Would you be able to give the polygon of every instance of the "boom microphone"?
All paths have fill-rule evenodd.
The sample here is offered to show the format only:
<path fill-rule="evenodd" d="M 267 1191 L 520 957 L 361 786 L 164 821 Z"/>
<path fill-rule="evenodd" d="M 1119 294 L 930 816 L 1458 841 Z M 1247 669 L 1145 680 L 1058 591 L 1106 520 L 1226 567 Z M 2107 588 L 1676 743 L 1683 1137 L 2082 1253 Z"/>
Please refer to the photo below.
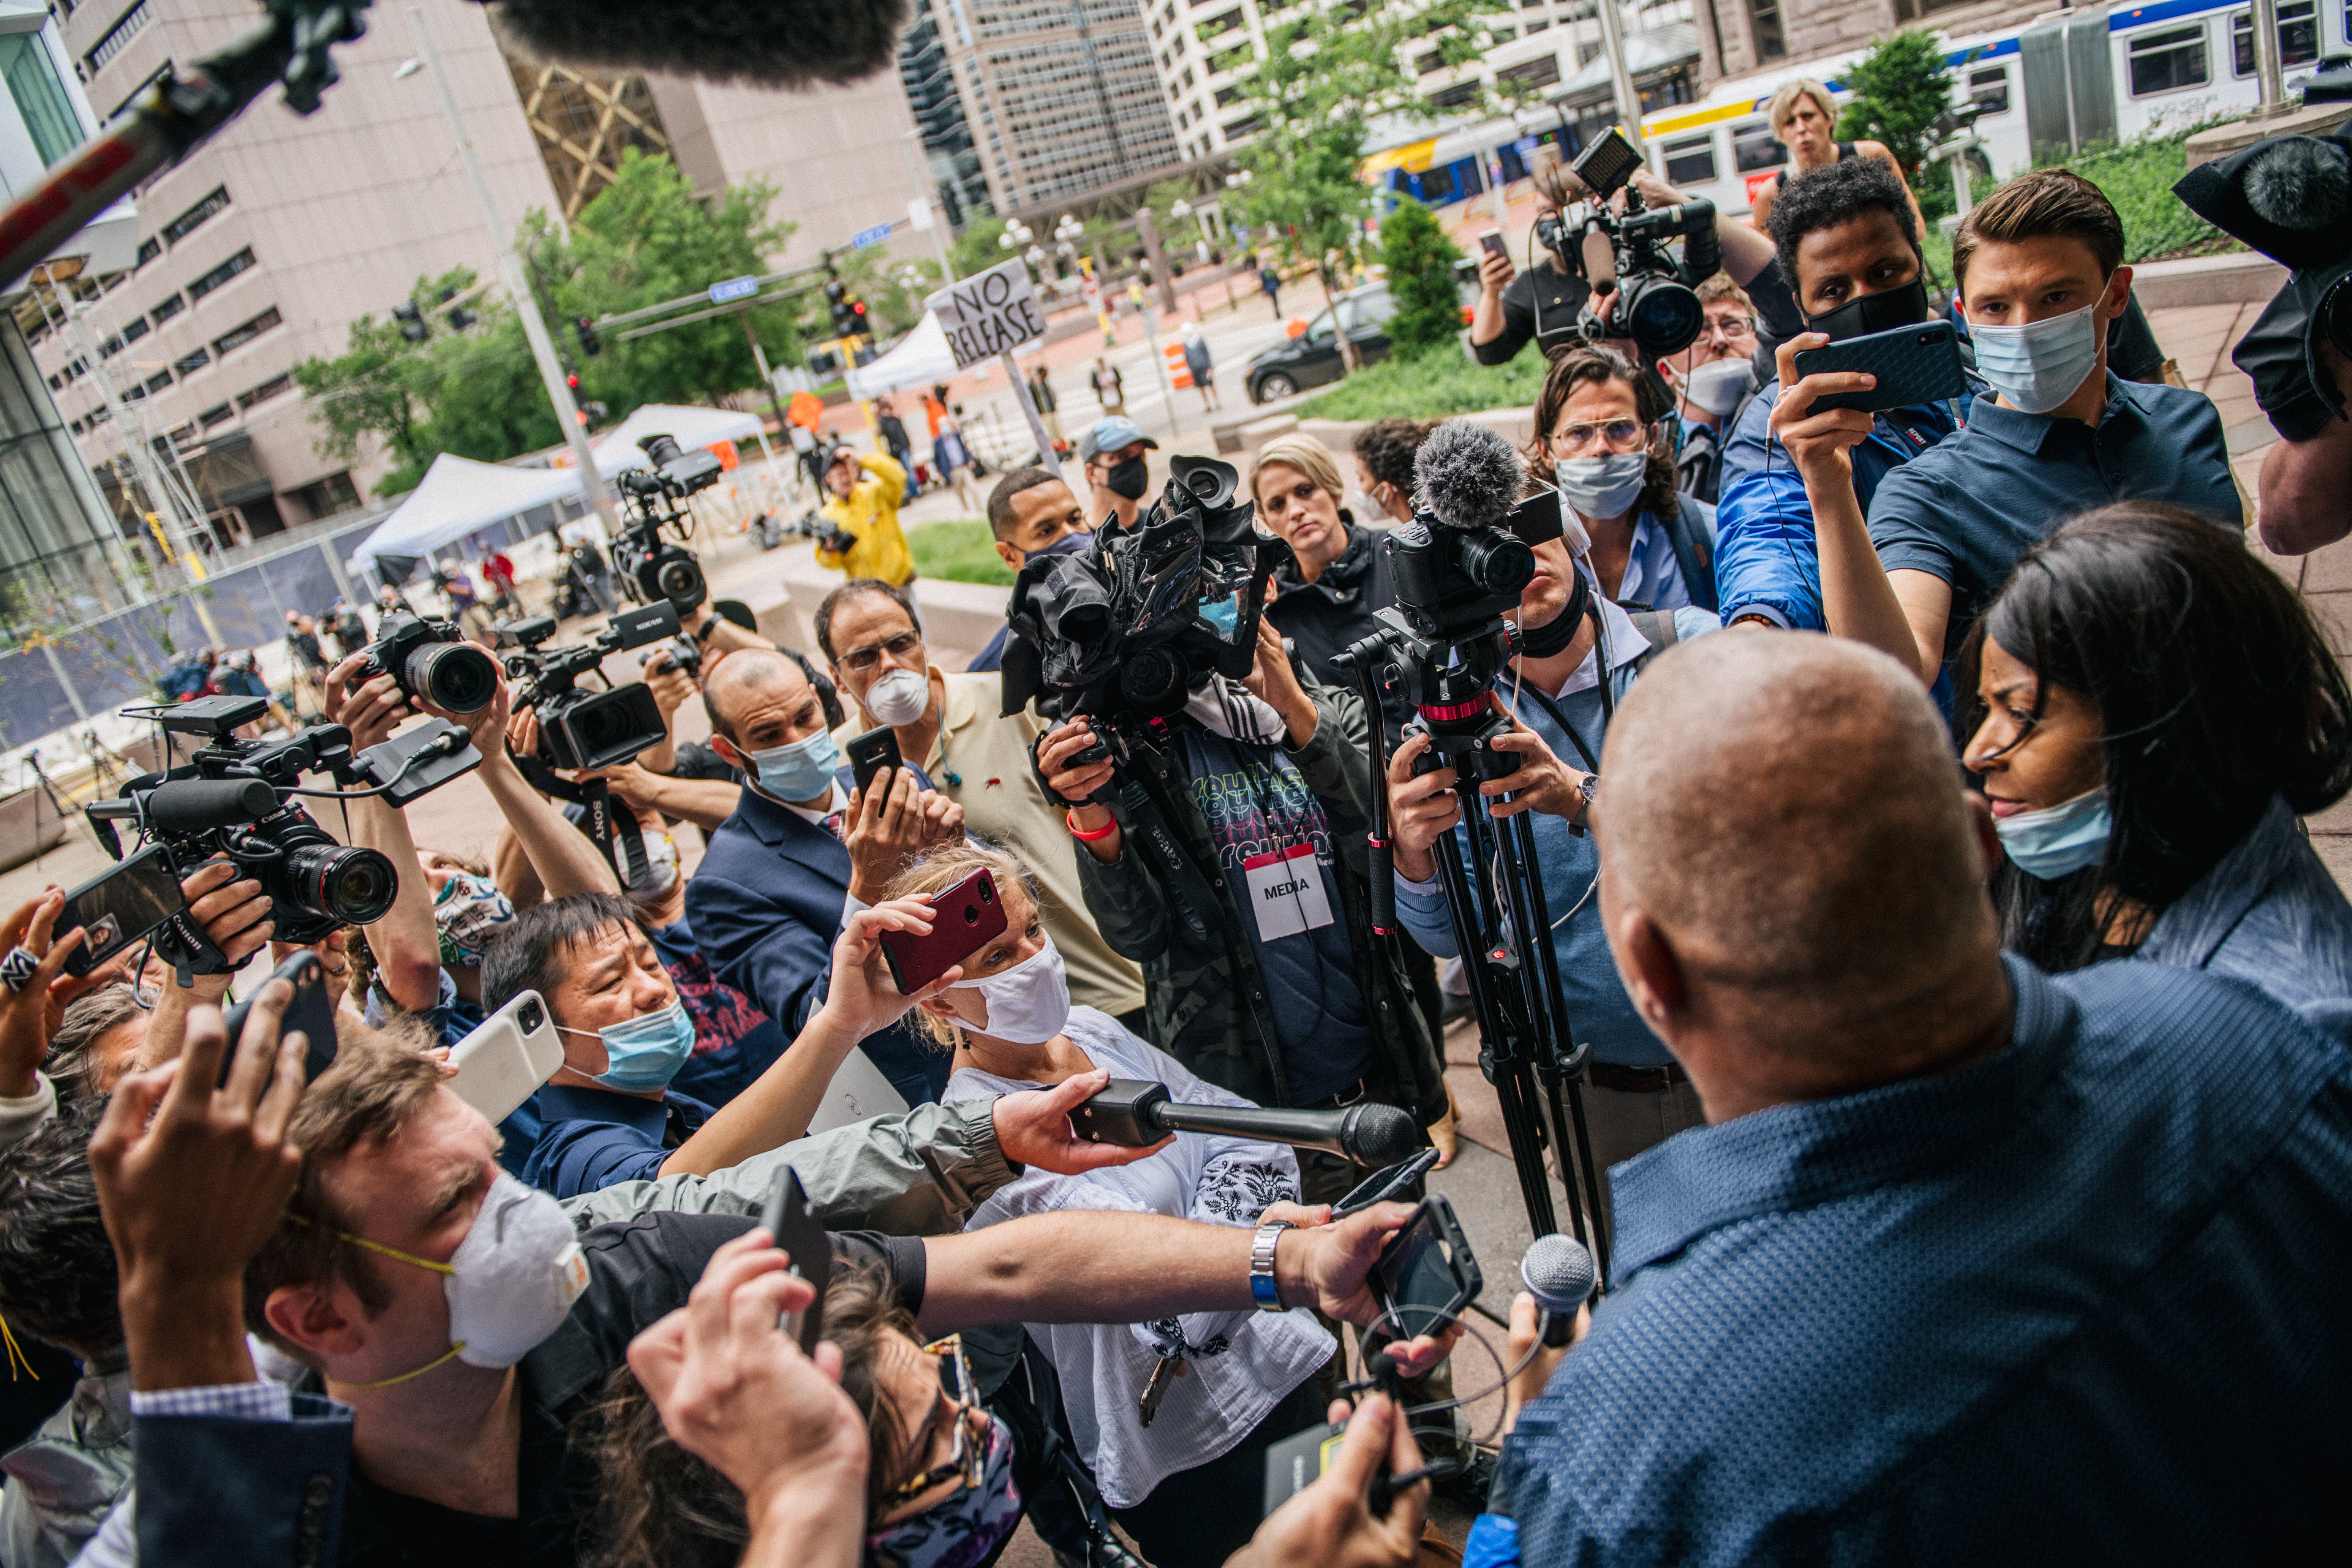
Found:
<path fill-rule="evenodd" d="M 2200 217 L 2291 268 L 2301 272 L 2343 262 L 2346 249 L 2342 228 L 2352 205 L 2352 145 L 2342 139 L 2291 135 L 2266 139 L 2235 153 L 2189 171 L 2172 189 Z"/>
<path fill-rule="evenodd" d="M 1113 1079 L 1105 1089 L 1079 1106 L 1071 1118 L 1079 1136 L 1089 1141 L 1135 1147 L 1150 1146 L 1171 1131 L 1191 1131 L 1244 1138 L 1339 1154 L 1362 1167 L 1385 1167 L 1409 1157 L 1422 1143 L 1422 1133 L 1408 1112 L 1392 1106 L 1368 1101 L 1339 1110 L 1320 1110 L 1205 1106 L 1172 1101 L 1163 1083 Z"/>
<path fill-rule="evenodd" d="M 257 820 L 276 809 L 278 801 L 275 789 L 264 779 L 251 778 L 217 780 L 176 780 L 140 792 L 132 798 L 96 802 L 86 809 L 92 818 L 140 818 L 147 830 L 168 834 L 192 834 Z"/>
<path fill-rule="evenodd" d="M 1555 1233 L 1537 1238 L 1523 1256 L 1520 1271 L 1523 1284 L 1547 1313 L 1543 1342 L 1557 1349 L 1568 1343 L 1577 1312 L 1591 1297 L 1598 1276 L 1591 1251 L 1573 1237 Z"/>
<path fill-rule="evenodd" d="M 819 82 L 845 83 L 871 75 L 896 60 L 898 37 L 911 19 L 908 0 L 478 0 L 487 4 L 494 29 L 514 50 L 550 64 L 683 74 L 716 81 L 803 89 Z"/>

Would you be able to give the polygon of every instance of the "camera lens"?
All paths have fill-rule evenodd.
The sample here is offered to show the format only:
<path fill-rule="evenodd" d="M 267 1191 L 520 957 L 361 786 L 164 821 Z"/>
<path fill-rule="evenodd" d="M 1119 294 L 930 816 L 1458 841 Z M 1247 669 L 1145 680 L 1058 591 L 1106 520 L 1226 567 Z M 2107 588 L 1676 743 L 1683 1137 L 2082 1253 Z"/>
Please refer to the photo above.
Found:
<path fill-rule="evenodd" d="M 415 649 L 404 663 L 403 688 L 450 713 L 467 714 L 478 711 L 488 704 L 496 693 L 497 664 L 486 651 L 471 644 L 433 643 Z"/>
<path fill-rule="evenodd" d="M 391 909 L 397 890 L 397 874 L 388 857 L 373 849 L 328 845 L 305 845 L 287 852 L 284 872 L 299 905 L 348 924 L 368 924 L 379 919 Z"/>
<path fill-rule="evenodd" d="M 1180 700 L 1185 689 L 1186 663 L 1167 647 L 1157 647 L 1135 650 L 1130 659 L 1120 667 L 1119 682 L 1122 694 L 1138 706 L 1155 710 Z"/>
<path fill-rule="evenodd" d="M 705 581 L 697 561 L 681 552 L 663 561 L 657 568 L 656 582 L 662 595 L 672 602 L 690 607 L 700 604 L 705 595 Z"/>
<path fill-rule="evenodd" d="M 1531 548 L 1515 536 L 1493 531 L 1464 538 L 1459 546 L 1458 563 L 1462 573 L 1487 595 L 1516 595 L 1523 591 L 1534 575 L 1535 564 Z"/>
<path fill-rule="evenodd" d="M 666 434 L 656 434 L 646 437 L 641 443 L 641 448 L 646 454 L 648 463 L 657 470 L 680 456 L 681 447 L 673 436 Z"/>
<path fill-rule="evenodd" d="M 1663 356 L 1680 352 L 1695 342 L 1706 324 L 1703 309 L 1694 289 L 1670 279 L 1654 277 L 1640 279 L 1630 285 L 1619 308 L 1619 319 L 1646 354 Z"/>

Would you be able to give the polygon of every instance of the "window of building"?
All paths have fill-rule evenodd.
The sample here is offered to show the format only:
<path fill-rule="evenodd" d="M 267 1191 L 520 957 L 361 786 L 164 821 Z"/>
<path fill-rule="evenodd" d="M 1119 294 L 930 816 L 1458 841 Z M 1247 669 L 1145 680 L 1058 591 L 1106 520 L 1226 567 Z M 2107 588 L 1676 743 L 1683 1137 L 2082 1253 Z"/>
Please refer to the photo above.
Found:
<path fill-rule="evenodd" d="M 1238 139 L 1254 133 L 1261 125 L 1261 115 L 1252 114 L 1239 120 L 1225 123 L 1223 128 L 1224 135 L 1229 139 Z"/>
<path fill-rule="evenodd" d="M 118 335 L 110 335 L 99 344 L 99 355 L 101 361 L 111 358 L 114 354 L 120 352 L 123 345 L 122 339 Z"/>
<path fill-rule="evenodd" d="M 1599 57 L 1601 46 L 1597 42 L 1590 41 L 1580 41 L 1577 46 L 1578 63 L 1580 69 Z"/>
<path fill-rule="evenodd" d="M 1526 24 L 1523 30 L 1526 35 L 1530 36 L 1549 30 L 1553 23 L 1548 18 L 1538 18 Z"/>
<path fill-rule="evenodd" d="M 149 322 L 142 317 L 134 317 L 123 329 L 121 334 L 121 341 L 124 343 L 133 342 L 146 335 L 150 330 Z"/>
<path fill-rule="evenodd" d="M 1759 59 L 1784 58 L 1787 49 L 1779 0 L 1749 0 L 1753 35 Z"/>
<path fill-rule="evenodd" d="M 1444 165 L 1433 168 L 1418 175 L 1418 184 L 1421 197 L 1424 202 L 1444 203 L 1451 200 L 1456 195 L 1457 188 L 1452 166 Z"/>
<path fill-rule="evenodd" d="M 1453 86 L 1431 94 L 1428 100 L 1433 108 L 1444 109 L 1463 106 L 1475 100 L 1480 93 L 1480 85 L 1475 79 Z"/>
<path fill-rule="evenodd" d="M 134 263 L 134 268 L 142 268 L 161 254 L 163 245 L 159 237 L 151 237 L 141 243 Z"/>
<path fill-rule="evenodd" d="M 0 76 L 45 167 L 55 165 L 82 142 L 81 126 L 58 70 L 38 31 L 0 36 Z"/>
<path fill-rule="evenodd" d="M 1774 137 L 1764 121 L 1759 120 L 1734 125 L 1731 133 L 1735 168 L 1742 174 L 1780 167 L 1789 160 L 1786 147 Z"/>
<path fill-rule="evenodd" d="M 89 70 L 93 75 L 119 54 L 146 26 L 152 18 L 149 0 L 138 0 L 121 16 L 84 57 Z"/>
<path fill-rule="evenodd" d="M 2137 97 L 2204 85 L 2210 79 L 2205 29 L 2201 24 L 2145 34 L 2131 39 L 2128 47 L 2129 91 Z"/>
<path fill-rule="evenodd" d="M 1971 70 L 1967 78 L 1970 100 L 1980 107 L 1982 117 L 1990 117 L 2008 112 L 2011 106 L 2009 77 L 2005 67 L 1994 67 Z"/>
<path fill-rule="evenodd" d="M 1497 43 L 1510 41 L 1516 38 L 1517 35 L 1516 27 L 1498 27 L 1491 30 L 1490 37 L 1493 41 Z"/>
<path fill-rule="evenodd" d="M 91 410 L 85 417 L 85 422 L 88 427 L 93 429 L 111 419 L 110 410 L 101 406 Z"/>
<path fill-rule="evenodd" d="M 210 352 L 205 348 L 199 347 L 174 363 L 173 368 L 183 378 L 194 372 L 203 369 L 211 362 Z"/>
<path fill-rule="evenodd" d="M 1198 35 L 1204 40 L 1215 38 L 1223 33 L 1242 26 L 1244 15 L 1238 8 L 1211 18 L 1198 26 Z"/>
<path fill-rule="evenodd" d="M 1214 96 L 1215 106 L 1221 109 L 1231 105 L 1242 97 L 1242 89 L 1237 86 L 1230 86 L 1217 90 Z"/>
<path fill-rule="evenodd" d="M 347 471 L 339 471 L 290 492 L 313 519 L 325 518 L 358 509 L 362 504 L 355 486 Z"/>
<path fill-rule="evenodd" d="M 159 80 L 173 74 L 173 63 L 167 58 L 146 77 L 125 91 L 121 99 L 104 117 L 100 123 L 110 123 L 129 109 L 133 101 L 151 86 Z"/>
<path fill-rule="evenodd" d="M 1431 74 L 1444 68 L 1441 51 L 1433 49 L 1424 52 L 1416 57 L 1413 63 L 1416 73 L 1422 75 Z"/>
<path fill-rule="evenodd" d="M 1556 84 L 1561 78 L 1557 54 L 1547 54 L 1536 58 L 1497 72 L 1498 80 L 1521 83 L 1532 89 Z"/>
<path fill-rule="evenodd" d="M 290 390 L 293 384 L 290 374 L 281 374 L 239 395 L 236 400 L 236 406 L 241 411 L 280 395 Z"/>
<path fill-rule="evenodd" d="M 248 247 L 191 282 L 186 293 L 191 300 L 198 300 L 223 286 L 237 275 L 256 265 L 254 255 Z"/>
<path fill-rule="evenodd" d="M 234 409 L 230 404 L 225 403 L 201 412 L 197 416 L 196 422 L 201 428 L 207 430 L 234 417 Z"/>
<path fill-rule="evenodd" d="M 2280 58 L 2283 68 L 2312 61 L 2318 55 L 2318 32 L 2314 0 L 2279 0 L 2276 10 Z M 2241 12 L 2231 19 L 2231 31 L 2234 73 L 2241 78 L 2253 76 L 2257 68 L 2251 13 Z"/>
<path fill-rule="evenodd" d="M 1713 182 L 1718 176 L 1714 135 L 1710 132 L 1665 143 L 1663 148 L 1664 179 L 1669 185 L 1687 187 Z"/>
<path fill-rule="evenodd" d="M 173 375 L 169 369 L 156 373 L 143 383 L 142 390 L 147 395 L 153 395 L 168 388 L 173 383 Z"/>
<path fill-rule="evenodd" d="M 178 314 L 185 308 L 185 300 L 180 293 L 174 293 L 157 304 L 150 313 L 152 321 L 159 326 Z"/>
<path fill-rule="evenodd" d="M 165 243 L 175 246 L 218 212 L 231 205 L 225 187 L 217 187 L 163 227 L 160 233 Z"/>

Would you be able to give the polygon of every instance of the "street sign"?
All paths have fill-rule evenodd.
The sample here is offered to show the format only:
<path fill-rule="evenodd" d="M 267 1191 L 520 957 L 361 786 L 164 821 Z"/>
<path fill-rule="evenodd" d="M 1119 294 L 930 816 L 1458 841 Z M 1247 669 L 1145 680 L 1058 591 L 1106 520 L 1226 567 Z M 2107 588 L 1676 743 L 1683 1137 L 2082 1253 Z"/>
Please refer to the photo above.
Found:
<path fill-rule="evenodd" d="M 1026 263 L 1016 258 L 958 282 L 929 297 L 926 308 L 938 319 L 960 369 L 1045 336 L 1045 321 L 1034 300 L 1033 283 Z"/>
<path fill-rule="evenodd" d="M 712 284 L 708 290 L 710 300 L 715 304 L 721 304 L 753 295 L 758 291 L 759 284 L 757 277 L 746 276 Z"/>
<path fill-rule="evenodd" d="M 892 231 L 892 225 L 887 222 L 863 230 L 853 236 L 850 246 L 853 249 L 868 247 L 885 242 Z"/>

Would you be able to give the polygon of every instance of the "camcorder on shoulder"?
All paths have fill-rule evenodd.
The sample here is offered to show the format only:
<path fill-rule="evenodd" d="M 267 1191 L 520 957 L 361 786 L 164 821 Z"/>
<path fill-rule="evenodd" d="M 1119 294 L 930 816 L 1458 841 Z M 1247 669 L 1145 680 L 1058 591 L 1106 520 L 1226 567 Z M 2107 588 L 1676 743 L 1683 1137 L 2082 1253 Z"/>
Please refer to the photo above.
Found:
<path fill-rule="evenodd" d="M 1538 219 L 1537 236 L 1575 276 L 1584 274 L 1579 248 L 1586 232 L 1606 236 L 1614 252 L 1615 284 L 1594 290 L 1578 327 L 1589 340 L 1632 339 L 1639 345 L 1644 363 L 1680 352 L 1696 341 L 1706 322 L 1696 291 L 1683 278 L 1709 276 L 1721 265 L 1714 205 L 1704 198 L 1652 210 L 1626 183 L 1644 161 L 1622 132 L 1612 128 L 1586 149 L 1570 168 L 1592 195 L 1591 201 L 1574 204 L 1559 220 Z M 1678 237 L 1685 241 L 1685 256 L 1679 263 L 1663 248 Z M 1611 212 L 1608 203 L 1622 188 L 1626 205 L 1622 215 Z"/>
<path fill-rule="evenodd" d="M 707 597 L 707 582 L 696 556 L 683 546 L 693 531 L 694 520 L 684 504 L 689 497 L 718 483 L 722 471 L 719 458 L 704 448 L 685 451 L 672 435 L 654 433 L 637 442 L 652 466 L 649 469 L 625 468 L 614 480 L 630 514 L 611 551 L 614 566 L 638 599 L 648 605 L 666 600 L 681 616 L 691 611 Z M 672 531 L 672 542 L 662 538 L 665 526 Z"/>
<path fill-rule="evenodd" d="M 557 622 L 549 616 L 500 625 L 493 629 L 499 647 L 516 649 L 505 657 L 506 672 L 517 684 L 513 710 L 537 710 L 541 737 L 538 760 L 551 767 L 571 770 L 602 769 L 629 761 L 667 736 L 668 729 L 648 688 L 639 682 L 597 691 L 579 689 L 580 679 L 593 672 L 601 681 L 603 660 L 613 653 L 676 638 L 680 631 L 677 612 L 666 601 L 620 614 L 590 643 L 562 647 L 541 647 L 557 632 Z"/>
<path fill-rule="evenodd" d="M 497 669 L 489 653 L 467 640 L 460 628 L 447 620 L 427 620 L 410 613 L 397 612 L 384 616 L 379 624 L 377 639 L 362 650 L 365 659 L 352 678 L 354 686 L 389 671 L 407 697 L 425 700 L 448 712 L 467 715 L 484 708 L 495 696 Z"/>
<path fill-rule="evenodd" d="M 379 850 L 339 845 L 289 796 L 348 797 L 340 792 L 300 789 L 304 773 L 328 772 L 341 786 L 403 806 L 480 764 L 466 730 L 434 718 L 354 756 L 344 725 L 316 724 L 289 738 L 268 742 L 240 739 L 236 731 L 265 716 L 267 699 L 223 696 L 125 713 L 154 719 L 165 731 L 205 736 L 187 763 L 126 782 L 117 799 L 96 802 L 85 809 L 100 843 L 119 860 L 124 858 L 116 824 L 134 824 L 140 843 L 167 845 L 177 865 L 189 868 L 217 853 L 225 855 L 269 898 L 276 941 L 314 943 L 342 926 L 371 924 L 391 909 L 400 871 Z M 158 931 L 156 948 L 186 974 L 225 972 L 224 957 L 184 910 Z"/>
<path fill-rule="evenodd" d="M 1034 698 L 1039 713 L 1056 720 L 1084 712 L 1099 725 L 1166 719 L 1182 709 L 1190 693 L 1215 673 L 1240 679 L 1253 669 L 1266 581 L 1290 550 L 1283 541 L 1255 529 L 1254 502 L 1235 499 L 1240 477 L 1231 465 L 1213 459 L 1177 456 L 1162 496 L 1125 529 L 1107 521 L 1082 549 L 1066 554 L 1034 555 L 1020 570 L 1007 613 L 1012 630 L 1003 664 L 1004 712 L 1018 712 Z"/>

